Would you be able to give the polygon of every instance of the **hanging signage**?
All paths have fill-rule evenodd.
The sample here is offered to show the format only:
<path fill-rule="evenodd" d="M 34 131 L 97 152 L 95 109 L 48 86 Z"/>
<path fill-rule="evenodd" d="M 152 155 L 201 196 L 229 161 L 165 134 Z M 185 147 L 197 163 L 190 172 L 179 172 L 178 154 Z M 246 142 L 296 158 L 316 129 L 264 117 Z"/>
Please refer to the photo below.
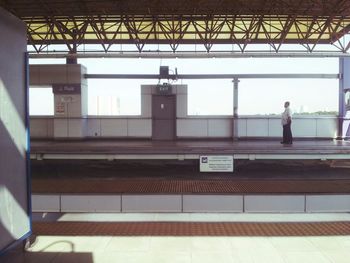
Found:
<path fill-rule="evenodd" d="M 156 86 L 156 90 L 157 94 L 162 95 L 171 95 L 172 93 L 172 87 L 171 85 L 167 83 L 164 83 Z"/>
<path fill-rule="evenodd" d="M 53 93 L 56 94 L 80 94 L 81 92 L 81 84 L 54 84 L 52 85 L 53 89 Z"/>
<path fill-rule="evenodd" d="M 233 172 L 233 156 L 200 156 L 200 172 Z"/>

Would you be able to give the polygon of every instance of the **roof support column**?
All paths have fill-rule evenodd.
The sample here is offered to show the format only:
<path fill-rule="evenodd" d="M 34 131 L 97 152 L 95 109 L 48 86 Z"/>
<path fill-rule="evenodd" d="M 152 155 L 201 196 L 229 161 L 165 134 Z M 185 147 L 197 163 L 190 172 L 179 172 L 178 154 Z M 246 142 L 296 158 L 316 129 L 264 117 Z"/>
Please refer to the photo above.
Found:
<path fill-rule="evenodd" d="M 78 44 L 74 43 L 72 48 L 69 52 L 69 56 L 66 59 L 66 64 L 78 64 L 78 60 L 76 54 L 77 56 L 77 45 Z"/>
<path fill-rule="evenodd" d="M 350 58 L 346 57 L 342 57 L 344 58 L 339 58 L 339 71 L 340 75 L 339 82 L 339 99 L 338 130 L 338 138 L 340 139 L 349 138 L 350 136 L 350 79 Z"/>
<path fill-rule="evenodd" d="M 239 79 L 237 78 L 235 78 L 232 80 L 233 84 L 233 139 L 236 140 L 238 139 L 238 89 Z"/>

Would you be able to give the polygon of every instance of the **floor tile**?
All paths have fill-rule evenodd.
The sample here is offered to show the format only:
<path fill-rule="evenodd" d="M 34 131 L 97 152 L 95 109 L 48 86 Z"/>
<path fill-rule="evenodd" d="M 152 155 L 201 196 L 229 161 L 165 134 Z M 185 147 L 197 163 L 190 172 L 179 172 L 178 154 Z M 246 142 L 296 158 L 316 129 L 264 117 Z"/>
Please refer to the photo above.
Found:
<path fill-rule="evenodd" d="M 278 252 L 278 251 L 273 250 L 265 251 L 258 251 L 252 250 L 252 258 L 254 263 L 285 263 L 284 259 L 283 258 Z"/>
<path fill-rule="evenodd" d="M 161 251 L 164 252 L 174 252 L 172 251 L 181 252 L 190 252 L 191 250 L 191 238 L 189 237 L 152 237 L 151 240 L 150 247 L 150 251 L 153 252 Z"/>
<path fill-rule="evenodd" d="M 322 254 L 333 263 L 349 263 L 350 259 L 350 251 L 340 250 L 335 250 L 331 251 L 322 251 Z"/>
<path fill-rule="evenodd" d="M 102 252 L 98 252 L 93 254 L 93 263 L 144 263 L 148 263 L 150 258 L 148 252 L 134 252 L 130 251 L 126 252 L 111 252 L 106 251 Z"/>
<path fill-rule="evenodd" d="M 213 252 L 218 251 L 229 251 L 231 250 L 231 246 L 229 238 L 225 237 L 193 237 L 191 241 L 191 251 L 195 252 L 198 251 L 209 251 Z"/>
<path fill-rule="evenodd" d="M 340 247 L 345 248 L 349 250 L 350 250 L 350 236 L 335 236 L 337 237 L 332 237 L 336 240 Z"/>
<path fill-rule="evenodd" d="M 341 246 L 341 242 L 339 242 L 337 237 L 335 236 L 323 236 L 319 237 L 307 237 L 307 240 L 311 242 L 318 250 L 323 251 L 328 251 L 339 250 L 339 249 Z"/>
<path fill-rule="evenodd" d="M 128 252 L 126 251 L 143 252 L 148 252 L 150 248 L 150 243 L 151 237 L 112 237 L 108 244 L 106 245 L 105 250 L 106 251 L 121 251 Z"/>
<path fill-rule="evenodd" d="M 288 252 L 282 255 L 282 256 L 286 263 L 333 263 L 332 261 L 320 252 Z"/>
<path fill-rule="evenodd" d="M 217 236 L 213 237 L 205 236 L 185 237 L 163 236 L 136 236 L 120 237 L 92 236 L 88 237 L 74 236 L 38 236 L 26 253 L 12 252 L 5 257 L 0 258 L 0 263 L 68 263 L 73 262 L 96 263 L 149 263 L 181 263 L 212 262 L 223 263 L 227 262 L 234 263 L 332 263 L 349 263 L 350 253 L 350 236 L 293 237 L 227 237 Z"/>
<path fill-rule="evenodd" d="M 152 251 L 149 255 L 148 257 L 150 261 L 148 262 L 153 263 L 191 263 L 191 253 L 189 252 L 168 252 Z"/>
<path fill-rule="evenodd" d="M 315 251 L 314 252 L 318 251 L 317 247 L 316 247 L 305 237 L 274 237 L 276 238 L 271 238 L 270 241 L 277 250 L 281 252 L 292 252 L 290 251 L 299 252 L 306 252 L 304 251 L 311 252 Z"/>
<path fill-rule="evenodd" d="M 236 259 L 235 261 L 231 253 L 227 252 L 193 252 L 192 255 L 192 263 L 211 263 L 215 262 L 226 263 L 233 263 L 238 262 Z"/>
<path fill-rule="evenodd" d="M 265 251 L 276 250 L 275 246 L 271 243 L 269 238 L 265 237 L 230 237 L 229 240 L 230 243 L 232 248 L 239 251 L 253 251 L 251 250 L 258 251 Z"/>

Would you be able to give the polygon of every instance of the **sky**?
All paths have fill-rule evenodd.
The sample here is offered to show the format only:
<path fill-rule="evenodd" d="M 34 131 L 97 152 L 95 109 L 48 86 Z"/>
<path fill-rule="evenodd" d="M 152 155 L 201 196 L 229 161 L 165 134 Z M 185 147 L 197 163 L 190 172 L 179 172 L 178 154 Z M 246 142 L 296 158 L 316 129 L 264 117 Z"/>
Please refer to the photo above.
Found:
<path fill-rule="evenodd" d="M 337 58 L 219 58 L 197 59 L 130 59 L 102 58 L 90 59 L 79 59 L 78 63 L 82 64 L 87 67 L 88 73 L 141 74 L 159 74 L 159 66 L 169 66 L 170 71 L 175 71 L 176 67 L 179 74 L 256 74 L 299 73 L 304 74 L 308 73 L 339 74 L 339 63 Z M 319 111 L 338 111 L 338 80 L 334 79 L 241 79 L 239 85 L 239 102 L 238 111 L 239 115 L 271 114 L 280 114 L 283 110 L 284 101 L 290 101 L 293 112 L 308 111 L 312 112 Z M 96 80 L 88 79 L 89 115 L 104 114 L 116 114 L 115 101 L 119 100 L 119 115 L 140 115 L 140 84 L 157 84 L 159 80 Z M 188 84 L 188 115 L 232 115 L 233 109 L 233 87 L 232 80 L 227 79 L 223 80 L 179 80 L 172 84 Z M 53 101 L 51 91 L 47 89 L 31 89 L 30 108 L 31 114 L 43 114 L 48 113 L 53 114 Z M 65 63 L 65 60 L 37 59 L 31 59 L 29 64 L 46 63 Z M 45 103 L 41 104 L 35 103 L 39 98 Z M 97 104 L 106 106 L 97 110 Z"/>

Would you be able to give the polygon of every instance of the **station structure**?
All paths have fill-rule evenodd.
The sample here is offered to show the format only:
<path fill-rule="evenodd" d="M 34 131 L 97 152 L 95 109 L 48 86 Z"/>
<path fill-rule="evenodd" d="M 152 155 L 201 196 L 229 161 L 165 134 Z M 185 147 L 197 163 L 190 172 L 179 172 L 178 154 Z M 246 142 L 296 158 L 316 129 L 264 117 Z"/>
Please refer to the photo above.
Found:
<path fill-rule="evenodd" d="M 0 81 L 0 144 L 4 154 L 0 155 L 0 201 L 5 200 L 6 206 L 0 205 L 0 254 L 32 235 L 32 213 L 101 212 L 128 213 L 142 212 L 273 213 L 350 212 L 350 141 L 350 54 L 350 1 L 260 1 L 166 1 L 133 0 L 125 1 L 100 1 L 78 0 L 70 1 L 0 0 Z M 250 117 L 238 115 L 239 80 L 248 78 L 335 79 L 339 81 L 338 97 L 339 105 L 337 116 L 313 116 L 293 118 L 294 145 L 279 145 L 282 130 L 279 117 Z M 220 74 L 172 74 L 167 67 L 161 67 L 158 74 L 104 74 L 96 74 L 78 63 L 78 58 L 164 58 L 311 57 L 335 57 L 339 59 L 339 74 Z M 141 85 L 141 114 L 137 116 L 89 116 L 87 111 L 88 103 L 88 79 L 154 79 L 154 84 Z M 233 116 L 188 116 L 188 86 L 184 84 L 158 84 L 160 80 L 173 79 L 232 79 L 233 99 Z M 54 94 L 54 116 L 28 116 L 28 94 L 30 86 L 51 86 Z M 28 64 L 31 58 L 66 58 L 66 64 Z M 213 162 L 212 173 L 201 173 L 202 162 Z M 229 170 L 223 173 L 215 172 L 217 162 L 223 162 Z M 221 47 L 231 46 L 230 50 Z"/>

